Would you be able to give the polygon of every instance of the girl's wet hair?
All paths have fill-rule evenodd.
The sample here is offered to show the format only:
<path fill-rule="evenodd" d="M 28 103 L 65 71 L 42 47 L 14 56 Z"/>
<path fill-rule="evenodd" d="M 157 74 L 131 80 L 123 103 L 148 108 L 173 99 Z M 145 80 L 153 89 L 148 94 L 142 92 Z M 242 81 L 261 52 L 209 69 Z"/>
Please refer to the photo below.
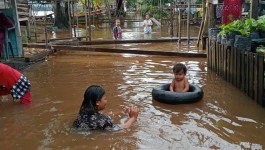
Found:
<path fill-rule="evenodd" d="M 175 74 L 180 72 L 182 69 L 183 71 L 186 76 L 187 69 L 185 65 L 181 63 L 177 63 L 173 68 L 173 71 Z"/>
<path fill-rule="evenodd" d="M 101 87 L 97 85 L 93 85 L 89 87 L 88 87 L 84 94 L 84 99 L 80 110 L 82 109 L 86 109 L 90 112 L 97 112 L 96 103 L 98 101 L 100 101 L 105 93 L 105 90 Z"/>

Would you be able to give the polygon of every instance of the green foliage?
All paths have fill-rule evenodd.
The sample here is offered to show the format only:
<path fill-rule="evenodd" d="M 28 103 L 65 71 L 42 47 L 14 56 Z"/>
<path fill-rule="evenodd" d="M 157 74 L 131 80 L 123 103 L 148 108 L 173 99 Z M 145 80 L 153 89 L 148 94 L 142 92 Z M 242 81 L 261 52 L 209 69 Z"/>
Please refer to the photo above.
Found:
<path fill-rule="evenodd" d="M 160 12 L 162 9 L 158 7 L 154 7 L 156 8 L 153 8 L 151 13 L 152 13 L 154 18 L 156 19 L 160 19 Z M 170 14 L 170 11 L 168 10 L 163 10 L 162 13 L 162 19 L 166 19 L 169 18 Z"/>
<path fill-rule="evenodd" d="M 236 20 L 236 21 L 230 23 L 226 25 L 224 25 L 218 26 L 223 30 L 219 32 L 219 34 L 224 35 L 228 34 L 230 32 L 240 32 L 241 34 L 241 35 L 245 36 L 249 36 L 249 31 L 250 31 L 249 29 L 251 25 L 250 24 L 250 23 L 247 25 L 241 21 L 240 20 Z"/>
<path fill-rule="evenodd" d="M 195 4 L 202 4 L 202 0 L 196 0 Z"/>
<path fill-rule="evenodd" d="M 265 15 L 261 16 L 260 16 L 257 21 L 257 25 L 258 23 L 257 28 L 264 31 L 265 31 Z"/>
<path fill-rule="evenodd" d="M 258 53 L 265 54 L 265 47 L 262 45 L 260 45 L 260 46 L 256 48 L 256 52 Z"/>

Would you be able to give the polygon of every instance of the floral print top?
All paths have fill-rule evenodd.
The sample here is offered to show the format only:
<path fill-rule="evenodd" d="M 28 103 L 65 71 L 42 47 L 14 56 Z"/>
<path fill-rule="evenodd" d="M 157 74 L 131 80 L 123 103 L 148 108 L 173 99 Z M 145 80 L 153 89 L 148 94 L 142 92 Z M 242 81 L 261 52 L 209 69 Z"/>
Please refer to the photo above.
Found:
<path fill-rule="evenodd" d="M 114 127 L 114 125 L 112 123 L 110 118 L 98 112 L 90 112 L 82 107 L 76 119 L 73 124 L 74 127 L 76 128 L 93 129 L 101 129 L 105 130 L 106 129 L 110 129 Z"/>

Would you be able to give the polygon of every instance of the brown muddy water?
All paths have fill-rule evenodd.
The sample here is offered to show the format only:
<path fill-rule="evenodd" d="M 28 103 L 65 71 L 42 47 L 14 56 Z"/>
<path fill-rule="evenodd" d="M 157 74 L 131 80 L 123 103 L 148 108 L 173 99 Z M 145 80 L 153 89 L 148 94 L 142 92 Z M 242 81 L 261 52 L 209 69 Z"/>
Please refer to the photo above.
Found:
<path fill-rule="evenodd" d="M 124 54 L 97 53 L 61 51 L 50 57 L 44 62 L 33 66 L 23 72 L 29 79 L 32 85 L 32 107 L 14 103 L 10 96 L 3 97 L 0 106 L 0 149 L 82 149 L 119 150 L 150 149 L 155 150 L 174 149 L 265 149 L 265 109 L 258 105 L 234 87 L 213 72 L 207 70 L 205 59 L 197 58 L 189 58 Z M 111 131 L 76 131 L 71 128 L 72 123 L 76 117 L 83 99 L 85 89 L 93 83 L 104 87 L 107 93 L 108 104 L 102 113 L 121 111 L 125 106 L 138 106 L 141 110 L 137 122 L 127 130 Z M 171 70 L 172 66 L 178 62 L 184 63 L 188 69 L 187 75 L 189 82 L 201 86 L 204 91 L 204 97 L 201 101 L 190 104 L 173 105 L 163 104 L 153 100 L 151 94 L 152 88 L 161 84 L 170 82 L 173 77 Z M 114 124 L 120 124 L 128 118 L 125 114 L 112 117 Z"/>

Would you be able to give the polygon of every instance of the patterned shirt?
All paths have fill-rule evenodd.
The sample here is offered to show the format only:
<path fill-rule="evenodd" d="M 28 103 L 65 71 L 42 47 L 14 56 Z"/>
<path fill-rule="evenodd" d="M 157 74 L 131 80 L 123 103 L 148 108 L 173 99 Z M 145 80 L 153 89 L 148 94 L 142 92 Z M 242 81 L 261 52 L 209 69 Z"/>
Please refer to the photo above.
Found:
<path fill-rule="evenodd" d="M 27 79 L 23 74 L 19 79 L 16 84 L 12 86 L 11 92 L 12 98 L 13 96 L 14 101 L 16 101 L 22 97 L 28 92 L 31 87 L 31 85 L 28 79 Z"/>
<path fill-rule="evenodd" d="M 105 130 L 106 129 L 110 129 L 115 127 L 115 125 L 113 125 L 110 118 L 98 112 L 92 112 L 92 113 L 87 111 L 87 110 L 82 107 L 76 119 L 73 124 L 74 127 L 76 128 L 93 129 L 101 129 Z"/>
<path fill-rule="evenodd" d="M 146 26 L 148 25 L 152 25 L 152 21 L 150 19 L 148 20 L 144 20 L 143 24 L 145 25 L 144 30 L 145 33 L 151 33 L 152 31 L 152 30 L 151 26 Z"/>

